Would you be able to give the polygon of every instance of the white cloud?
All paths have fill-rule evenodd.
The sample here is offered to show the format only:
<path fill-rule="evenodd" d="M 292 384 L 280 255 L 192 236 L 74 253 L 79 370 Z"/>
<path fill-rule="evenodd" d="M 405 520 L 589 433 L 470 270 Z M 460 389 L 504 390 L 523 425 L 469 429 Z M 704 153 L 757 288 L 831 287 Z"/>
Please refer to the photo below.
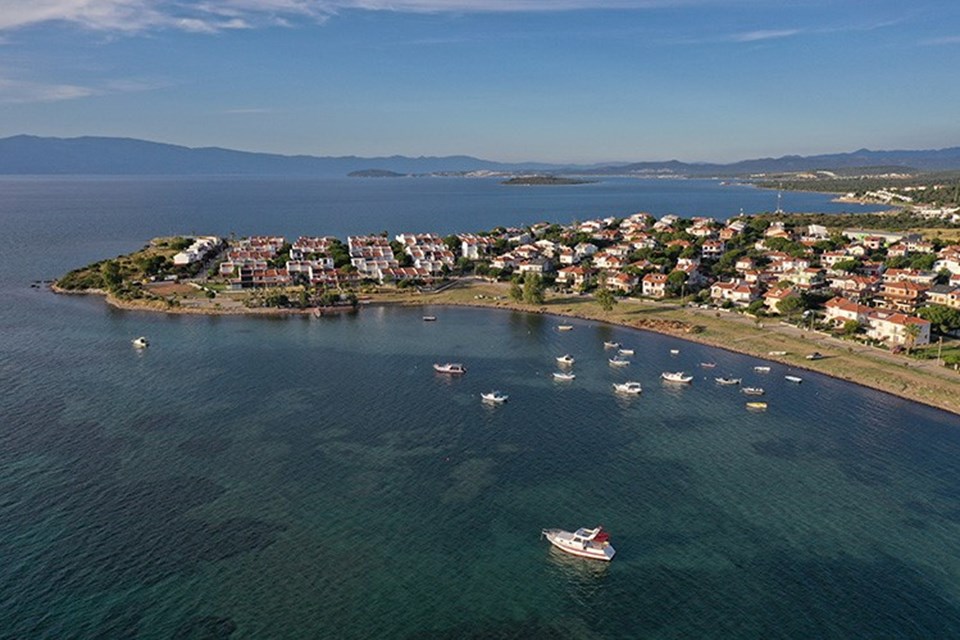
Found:
<path fill-rule="evenodd" d="M 949 36 L 926 39 L 920 43 L 924 45 L 934 46 L 945 45 L 960 44 L 960 34 L 955 36 Z"/>
<path fill-rule="evenodd" d="M 795 29 L 784 29 L 780 30 L 757 30 L 735 34 L 730 38 L 736 42 L 753 42 L 790 37 L 799 34 L 801 30 Z"/>
<path fill-rule="evenodd" d="M 94 88 L 68 84 L 49 84 L 26 82 L 0 78 L 0 104 L 15 104 L 53 102 L 82 98 L 95 95 L 100 92 Z"/>
<path fill-rule="evenodd" d="M 351 10 L 432 13 L 550 12 L 590 9 L 638 9 L 713 4 L 727 4 L 732 0 L 208 0 L 197 2 L 186 0 L 0 0 L 0 32 L 48 22 L 63 22 L 89 29 L 131 33 L 161 29 L 171 29 L 203 33 L 268 26 L 288 26 L 298 21 L 322 22 L 340 11 Z"/>

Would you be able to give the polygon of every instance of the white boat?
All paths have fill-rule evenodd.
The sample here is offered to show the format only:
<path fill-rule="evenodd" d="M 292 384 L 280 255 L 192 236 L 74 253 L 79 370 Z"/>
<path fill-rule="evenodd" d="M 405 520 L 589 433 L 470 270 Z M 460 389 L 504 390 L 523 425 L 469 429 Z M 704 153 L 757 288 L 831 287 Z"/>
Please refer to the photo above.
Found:
<path fill-rule="evenodd" d="M 712 369 L 716 368 L 717 364 L 716 362 L 701 362 L 699 365 L 705 369 Z"/>
<path fill-rule="evenodd" d="M 543 529 L 540 535 L 546 538 L 553 546 L 567 553 L 577 556 L 606 561 L 612 560 L 615 554 L 615 550 L 609 542 L 609 535 L 599 526 L 593 529 L 581 528 L 574 532 L 565 531 L 560 529 Z"/>
<path fill-rule="evenodd" d="M 798 376 L 788 375 L 786 375 L 785 378 L 787 381 L 797 383 L 802 383 L 802 378 Z"/>
<path fill-rule="evenodd" d="M 437 320 L 436 316 L 428 315 L 426 315 L 422 317 L 423 322 L 424 321 L 431 322 Z"/>
<path fill-rule="evenodd" d="M 765 392 L 763 388 L 755 387 L 742 387 L 741 392 L 747 395 L 756 395 L 754 396 L 764 395 Z"/>
<path fill-rule="evenodd" d="M 622 367 L 630 365 L 630 361 L 623 358 L 617 355 L 616 357 L 608 359 L 609 365 L 617 367 Z"/>
<path fill-rule="evenodd" d="M 484 402 L 495 403 L 500 404 L 504 403 L 508 400 L 509 396 L 499 391 L 495 390 L 487 393 L 481 393 L 481 397 Z"/>
<path fill-rule="evenodd" d="M 575 360 L 573 357 L 567 354 L 556 358 L 557 362 L 564 365 L 570 365 L 574 364 Z"/>
<path fill-rule="evenodd" d="M 618 354 L 624 356 L 630 355 L 634 355 L 634 351 L 635 350 L 631 349 L 620 348 L 619 350 L 618 348 Z"/>
<path fill-rule="evenodd" d="M 620 343 L 616 342 L 606 341 L 604 343 L 604 348 L 607 349 L 616 349 L 620 347 Z"/>
<path fill-rule="evenodd" d="M 555 372 L 552 374 L 554 379 L 562 381 L 570 381 L 576 378 L 575 374 L 571 373 L 563 372 Z"/>
<path fill-rule="evenodd" d="M 676 372 L 663 372 L 661 375 L 662 379 L 669 382 L 688 383 L 692 382 L 694 376 L 688 375 L 681 371 Z"/>
<path fill-rule="evenodd" d="M 570 331 L 574 329 L 573 325 L 560 325 L 556 328 L 560 331 Z"/>
<path fill-rule="evenodd" d="M 734 378 L 716 377 L 715 380 L 717 384 L 724 385 L 737 385 L 742 382 L 742 378 Z"/>
<path fill-rule="evenodd" d="M 142 336 L 132 340 L 132 343 L 135 348 L 141 349 L 145 348 L 149 346 L 149 341 L 144 337 Z"/>
<path fill-rule="evenodd" d="M 450 363 L 440 364 L 436 363 L 432 366 L 436 372 L 446 374 L 455 375 L 466 374 L 466 369 L 461 363 Z"/>
<path fill-rule="evenodd" d="M 671 349 L 670 352 L 671 355 L 677 355 L 680 353 L 679 349 Z"/>
<path fill-rule="evenodd" d="M 788 354 L 788 352 L 786 351 L 769 351 L 768 354 L 772 356 L 784 356 Z"/>
<path fill-rule="evenodd" d="M 770 372 L 771 368 L 768 366 L 755 366 L 753 371 L 760 373 L 766 373 Z"/>
<path fill-rule="evenodd" d="M 636 395 L 642 393 L 642 388 L 641 383 L 633 381 L 622 383 L 614 383 L 613 386 L 616 392 L 619 393 Z"/>

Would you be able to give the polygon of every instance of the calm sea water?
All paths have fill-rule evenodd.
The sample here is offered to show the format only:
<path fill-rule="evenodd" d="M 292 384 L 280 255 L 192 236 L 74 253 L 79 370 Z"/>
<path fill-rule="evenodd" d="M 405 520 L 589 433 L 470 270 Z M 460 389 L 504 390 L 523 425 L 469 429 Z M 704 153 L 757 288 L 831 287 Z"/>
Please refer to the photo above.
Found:
<path fill-rule="evenodd" d="M 276 319 L 177 317 L 111 310 L 96 299 L 55 296 L 28 284 L 82 263 L 132 249 L 153 234 L 177 231 L 316 233 L 474 228 L 544 219 L 552 198 L 570 198 L 569 218 L 657 209 L 659 183 L 591 187 L 593 195 L 526 189 L 508 197 L 466 181 L 379 182 L 4 180 L 0 182 L 0 577 L 0 638 L 637 638 L 943 638 L 960 636 L 960 420 L 954 416 L 804 371 L 802 385 L 789 385 L 779 364 L 766 377 L 752 372 L 755 359 L 650 334 L 575 320 L 572 332 L 558 332 L 553 318 L 473 309 L 365 309 L 355 317 Z M 537 537 L 541 528 L 599 524 L 609 528 L 619 555 L 609 566 L 559 555 Z M 768 412 L 748 413 L 741 394 L 709 380 L 726 373 L 767 387 Z M 637 349 L 631 368 L 612 370 L 601 342 L 613 339 Z M 693 182 L 704 214 L 730 206 L 727 190 Z M 568 351 L 577 358 L 573 383 L 553 382 L 554 358 Z M 658 381 L 660 371 L 682 369 L 697 373 L 693 386 L 677 390 Z M 466 362 L 469 374 L 455 381 L 432 373 L 433 361 Z M 611 383 L 632 379 L 644 383 L 642 397 L 616 398 Z M 505 406 L 484 407 L 478 393 L 497 388 L 511 395 Z M 128 342 L 137 335 L 149 335 L 153 346 L 139 354 Z M 442 210 L 450 226 L 424 224 Z M 719 363 L 711 372 L 697 368 L 704 359 Z M 435 324 L 420 321 L 423 312 L 439 316 Z"/>

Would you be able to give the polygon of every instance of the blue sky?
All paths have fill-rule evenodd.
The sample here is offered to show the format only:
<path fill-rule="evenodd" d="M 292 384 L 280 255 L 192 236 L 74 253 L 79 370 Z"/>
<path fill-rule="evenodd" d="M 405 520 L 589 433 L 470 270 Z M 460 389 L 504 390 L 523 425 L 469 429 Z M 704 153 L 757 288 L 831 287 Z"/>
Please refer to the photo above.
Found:
<path fill-rule="evenodd" d="M 323 155 L 470 155 L 509 161 L 591 162 L 637 160 L 727 161 L 759 156 L 847 151 L 859 148 L 937 148 L 960 145 L 960 1 L 823 0 L 235 0 L 0 0 L 0 134 L 128 136 L 187 145 Z"/>

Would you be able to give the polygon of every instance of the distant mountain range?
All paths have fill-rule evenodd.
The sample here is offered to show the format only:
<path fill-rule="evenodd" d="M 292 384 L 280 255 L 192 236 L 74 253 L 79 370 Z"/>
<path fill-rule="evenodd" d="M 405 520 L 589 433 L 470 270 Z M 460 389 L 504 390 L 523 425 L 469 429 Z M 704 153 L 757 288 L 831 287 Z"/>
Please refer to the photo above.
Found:
<path fill-rule="evenodd" d="M 302 155 L 294 156 L 239 151 L 212 147 L 194 148 L 134 139 L 98 137 L 59 138 L 19 135 L 0 139 L 0 174 L 172 175 L 252 175 L 333 177 L 354 174 L 453 174 L 465 172 L 540 173 L 603 175 L 741 176 L 762 173 L 780 173 L 821 170 L 840 170 L 863 167 L 901 167 L 905 170 L 938 171 L 960 169 L 960 146 L 938 150 L 874 151 L 863 149 L 851 153 L 754 159 L 727 164 L 687 163 L 676 161 L 589 165 L 565 165 L 545 163 L 503 163 L 465 156 L 423 157 L 394 156 L 365 158 L 356 156 L 324 157 Z"/>

